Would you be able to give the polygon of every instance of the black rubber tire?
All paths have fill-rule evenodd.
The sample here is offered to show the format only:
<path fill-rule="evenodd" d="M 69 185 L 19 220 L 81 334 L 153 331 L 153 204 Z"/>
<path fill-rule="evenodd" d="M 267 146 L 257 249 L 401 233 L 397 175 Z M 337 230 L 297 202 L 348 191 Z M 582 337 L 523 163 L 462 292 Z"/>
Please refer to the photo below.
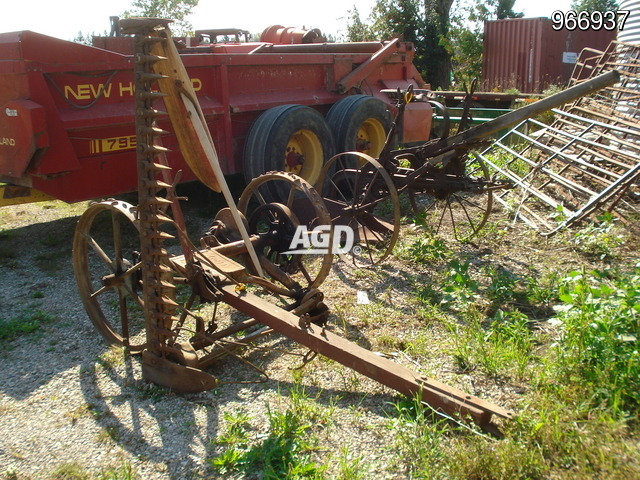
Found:
<path fill-rule="evenodd" d="M 327 122 L 333 134 L 338 152 L 359 151 L 377 159 L 393 121 L 392 116 L 384 102 L 377 98 L 366 95 L 353 95 L 344 98 L 334 104 L 327 114 Z M 372 149 L 364 149 L 358 145 L 358 133 L 368 125 L 375 125 L 375 139 L 371 139 Z"/>
<path fill-rule="evenodd" d="M 332 134 L 323 116 L 315 110 L 309 107 L 301 105 L 282 105 L 265 111 L 256 119 L 249 132 L 245 145 L 243 158 L 244 162 L 244 175 L 247 182 L 265 173 L 273 171 L 286 171 L 284 159 L 287 154 L 287 148 L 297 132 L 304 131 L 307 137 L 312 137 L 313 142 L 319 142 L 313 150 L 313 156 L 307 160 L 313 165 L 303 165 L 300 172 L 292 171 L 313 185 L 316 181 L 325 162 L 335 154 L 335 145 Z M 271 201 L 283 200 L 275 196 Z"/>

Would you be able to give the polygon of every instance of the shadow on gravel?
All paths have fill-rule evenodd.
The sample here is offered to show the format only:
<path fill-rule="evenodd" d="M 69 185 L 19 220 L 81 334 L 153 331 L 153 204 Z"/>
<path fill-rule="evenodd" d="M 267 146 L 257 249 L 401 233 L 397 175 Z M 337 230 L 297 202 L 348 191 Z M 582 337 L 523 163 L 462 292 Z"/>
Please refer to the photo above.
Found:
<path fill-rule="evenodd" d="M 97 335 L 92 329 L 81 305 L 71 273 L 71 246 L 77 215 L 12 229 L 5 229 L 0 232 L 0 267 L 3 271 L 0 292 L 0 351 L 5 373 L 0 376 L 0 391 L 18 400 L 25 398 L 56 376 L 80 364 L 87 354 L 96 355 Z"/>
<path fill-rule="evenodd" d="M 0 361 L 4 364 L 13 364 L 0 379 L 0 391 L 17 400 L 23 400 L 56 377 L 79 365 L 87 359 L 95 359 L 107 350 L 100 336 L 91 324 L 78 294 L 72 266 L 72 249 L 74 232 L 80 215 L 88 207 L 88 202 L 70 205 L 57 202 L 10 207 L 0 219 L 0 267 L 2 276 L 0 282 Z M 222 204 L 222 196 L 195 182 L 178 186 L 179 194 L 191 200 L 180 203 L 188 220 L 189 232 L 196 240 L 206 229 Z M 231 189 L 238 192 L 244 183 L 240 176 L 230 178 Z M 137 203 L 137 194 L 118 195 L 117 199 L 133 204 Z M 9 224 L 21 224 L 31 222 L 25 226 L 10 228 Z"/>
<path fill-rule="evenodd" d="M 154 468 L 173 480 L 181 480 L 209 472 L 206 461 L 220 454 L 216 441 L 224 414 L 247 410 L 257 417 L 266 413 L 265 403 L 273 401 L 273 395 L 286 396 L 300 384 L 272 379 L 257 383 L 232 383 L 238 380 L 253 380 L 259 377 L 256 371 L 234 358 L 225 358 L 208 370 L 221 381 L 221 385 L 212 391 L 180 395 L 142 380 L 139 369 L 140 360 L 136 357 L 126 357 L 124 368 L 110 369 L 88 360 L 82 363 L 81 387 L 86 403 L 97 423 L 119 447 L 138 459 L 155 464 Z M 397 400 L 397 395 L 384 393 L 366 394 L 354 390 L 335 388 L 321 388 L 303 383 L 305 395 L 323 407 L 352 407 L 381 415 L 390 402 Z M 295 343 L 281 336 L 273 342 L 250 350 L 246 358 L 262 367 L 267 371 L 285 351 L 295 347 Z M 305 368 L 314 368 L 312 363 Z"/>

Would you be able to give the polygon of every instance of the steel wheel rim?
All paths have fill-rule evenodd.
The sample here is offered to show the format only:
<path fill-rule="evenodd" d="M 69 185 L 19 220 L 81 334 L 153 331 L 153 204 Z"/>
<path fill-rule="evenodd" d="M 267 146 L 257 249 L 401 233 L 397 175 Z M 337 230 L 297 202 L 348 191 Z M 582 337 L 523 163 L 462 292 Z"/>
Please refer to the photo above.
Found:
<path fill-rule="evenodd" d="M 390 176 L 378 161 L 366 154 L 359 152 L 344 152 L 331 158 L 324 167 L 317 188 L 330 206 L 332 216 L 331 220 L 333 224 L 346 222 L 350 228 L 359 230 L 359 240 L 350 253 L 340 255 L 342 259 L 358 267 L 365 268 L 379 264 L 391 254 L 399 236 L 400 226 L 400 204 L 396 189 Z M 352 172 L 352 177 L 353 191 L 361 191 L 361 199 L 349 198 L 347 191 L 350 187 L 343 189 L 335 183 L 341 171 Z M 385 198 L 376 198 L 371 189 L 374 183 L 381 187 Z M 381 214 L 384 210 L 388 210 L 383 219 Z M 370 209 L 362 208 L 366 205 L 371 205 Z M 355 248 L 361 246 L 360 252 Z"/>
<path fill-rule="evenodd" d="M 455 239 L 461 242 L 469 241 L 478 234 L 487 221 L 491 212 L 493 204 L 493 196 L 491 191 L 486 191 L 481 193 L 463 192 L 448 193 L 444 199 L 437 199 L 431 195 L 426 198 L 425 221 L 433 227 L 435 234 L 440 234 L 448 229 Z M 476 157 L 471 160 L 467 160 L 465 176 L 480 178 L 488 181 L 490 177 L 488 170 L 483 161 Z"/>
<path fill-rule="evenodd" d="M 313 226 L 324 225 L 330 225 L 330 216 L 320 196 L 311 184 L 297 175 L 285 172 L 272 172 L 260 176 L 249 183 L 238 200 L 238 209 L 245 217 L 250 218 L 252 205 L 255 201 L 262 205 L 270 203 L 260 195 L 261 187 L 267 189 L 271 187 L 268 183 L 277 181 L 289 185 L 289 194 L 286 200 L 273 205 L 280 205 L 295 215 L 296 206 L 300 205 L 301 197 L 306 197 L 313 207 Z M 333 255 L 329 252 L 323 255 L 303 255 L 292 260 L 301 263 L 303 268 L 313 263 L 314 271 L 296 271 L 297 278 L 293 278 L 300 283 L 301 279 L 303 288 L 316 288 L 322 283 L 329 273 L 332 265 Z M 284 257 L 278 259 L 274 252 L 267 249 L 257 254 L 275 265 L 274 259 L 287 261 Z"/>
<path fill-rule="evenodd" d="M 73 258 L 74 273 L 81 298 L 91 321 L 107 342 L 127 347 L 131 353 L 138 353 L 146 348 L 146 335 L 141 335 L 144 330 L 144 315 L 142 309 L 142 295 L 137 293 L 137 281 L 135 277 L 141 268 L 141 264 L 133 259 L 125 257 L 122 245 L 122 219 L 130 223 L 137 233 L 138 227 L 132 212 L 132 206 L 124 202 L 100 202 L 90 206 L 80 219 L 74 235 Z M 99 217 L 111 214 L 111 234 L 114 241 L 113 249 L 103 241 L 99 242 L 93 237 L 100 232 L 93 233 L 91 228 Z M 139 312 L 134 321 L 133 307 L 137 305 Z M 134 334 L 137 340 L 132 343 L 131 338 Z M 111 305 L 117 296 L 117 305 Z"/>

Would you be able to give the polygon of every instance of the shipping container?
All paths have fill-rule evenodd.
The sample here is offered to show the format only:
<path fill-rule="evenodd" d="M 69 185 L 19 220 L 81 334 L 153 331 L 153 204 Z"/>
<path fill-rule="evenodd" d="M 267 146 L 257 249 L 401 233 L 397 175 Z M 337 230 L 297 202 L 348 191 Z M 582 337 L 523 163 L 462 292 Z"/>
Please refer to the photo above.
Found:
<path fill-rule="evenodd" d="M 509 19 L 485 22 L 484 29 L 483 80 L 485 91 L 503 91 L 514 88 L 523 93 L 540 93 L 551 85 L 565 85 L 569 80 L 576 60 L 582 49 L 587 47 L 603 50 L 616 38 L 616 31 L 601 30 L 568 30 L 564 28 L 560 30 L 554 30 L 552 20 L 546 17 L 535 18 Z"/>

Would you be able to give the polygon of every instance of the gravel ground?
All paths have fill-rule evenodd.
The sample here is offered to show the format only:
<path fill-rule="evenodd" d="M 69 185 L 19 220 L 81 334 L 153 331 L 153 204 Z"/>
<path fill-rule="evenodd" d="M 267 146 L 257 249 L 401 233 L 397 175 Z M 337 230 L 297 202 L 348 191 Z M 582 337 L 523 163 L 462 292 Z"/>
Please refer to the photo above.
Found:
<path fill-rule="evenodd" d="M 225 413 L 246 412 L 251 418 L 251 429 L 257 436 L 267 432 L 267 408 L 284 410 L 290 401 L 289 390 L 297 385 L 290 367 L 299 364 L 299 357 L 281 354 L 290 350 L 304 352 L 290 341 L 277 337 L 262 340 L 261 349 L 250 354 L 251 361 L 267 367 L 270 379 L 266 383 L 221 385 L 217 390 L 191 395 L 177 395 L 141 381 L 139 358 L 125 358 L 105 345 L 90 323 L 77 294 L 70 261 L 70 245 L 75 223 L 88 204 L 65 205 L 57 201 L 0 209 L 0 258 L 3 273 L 0 294 L 0 318 L 13 319 L 41 311 L 56 319 L 42 329 L 6 344 L 0 355 L 0 433 L 0 472 L 17 472 L 21 479 L 46 479 L 58 466 L 75 462 L 94 475 L 122 464 L 131 464 L 143 480 L 214 478 L 206 461 L 222 451 L 214 441 L 225 425 Z M 368 471 L 366 478 L 406 478 L 394 463 L 393 434 L 388 428 L 390 404 L 399 397 L 393 392 L 332 362 L 319 358 L 296 375 L 313 404 L 330 412 L 329 424 L 317 429 L 321 447 L 318 456 L 334 466 L 345 445 L 354 457 L 361 456 Z M 365 346 L 382 333 L 408 337 L 419 326 L 407 310 L 404 332 L 386 332 L 384 326 L 361 321 L 354 316 L 357 289 L 367 291 L 371 299 L 382 296 L 401 305 L 403 284 L 413 268 L 394 262 L 384 268 L 386 275 L 365 278 L 336 264 L 323 289 L 330 308 L 339 311 L 343 324 L 336 320 L 332 329 Z M 418 366 L 406 355 L 397 355 L 398 361 L 505 407 L 517 409 L 519 385 L 502 385 L 478 376 L 456 374 L 449 355 L 439 355 L 450 341 L 445 331 L 431 326 L 433 356 L 429 362 Z M 555 252 L 559 255 L 555 267 L 575 265 L 578 260 L 565 249 L 524 234 L 508 235 L 501 246 L 473 245 L 479 262 L 493 261 L 524 271 Z M 222 379 L 255 378 L 257 374 L 242 363 L 227 358 L 211 371 Z M 513 248 L 524 241 L 526 248 Z"/>
<path fill-rule="evenodd" d="M 16 472 L 21 479 L 45 479 L 60 465 L 75 463 L 94 475 L 124 464 L 132 465 L 140 478 L 151 480 L 209 478 L 206 460 L 222 451 L 213 442 L 224 423 L 224 413 L 246 412 L 251 418 L 252 430 L 267 432 L 266 408 L 286 408 L 288 400 L 285 394 L 293 385 L 291 365 L 297 365 L 300 358 L 277 353 L 283 351 L 305 352 L 286 339 L 276 338 L 262 342 L 267 349 L 251 356 L 253 362 L 268 365 L 269 382 L 248 385 L 227 384 L 213 391 L 189 395 L 177 395 L 141 381 L 139 358 L 122 357 L 117 350 L 109 349 L 90 323 L 77 293 L 71 265 L 70 246 L 75 223 L 88 204 L 65 205 L 58 202 L 7 207 L 1 211 L 3 276 L 0 292 L 1 319 L 24 318 L 39 310 L 56 319 L 40 330 L 10 342 L 0 355 L 3 373 L 0 377 L 0 431 L 5 432 L 0 438 L 0 473 Z M 338 366 L 340 379 L 337 385 L 335 368 L 323 361 L 314 363 L 305 374 L 306 393 L 318 404 L 334 411 L 332 427 L 323 432 L 323 444 L 338 452 L 343 445 L 354 445 L 354 453 L 364 451 L 366 461 L 383 469 L 385 453 L 376 437 L 362 436 L 362 432 L 386 423 L 385 407 L 397 396 L 376 383 Z M 219 379 L 256 378 L 255 372 L 230 358 L 211 370 Z"/>

